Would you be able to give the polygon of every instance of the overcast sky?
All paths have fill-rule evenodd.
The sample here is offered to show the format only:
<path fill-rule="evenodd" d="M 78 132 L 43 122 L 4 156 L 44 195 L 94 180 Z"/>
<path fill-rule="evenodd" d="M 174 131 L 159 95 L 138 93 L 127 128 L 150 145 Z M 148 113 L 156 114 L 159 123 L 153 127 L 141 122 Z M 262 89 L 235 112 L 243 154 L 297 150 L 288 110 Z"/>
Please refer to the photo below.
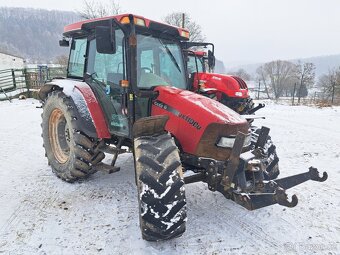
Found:
<path fill-rule="evenodd" d="M 119 2 L 124 11 L 145 16 L 151 19 L 160 20 L 169 13 L 175 11 L 188 12 L 194 20 L 200 24 L 208 41 L 215 43 L 216 49 L 216 56 L 228 65 L 242 63 L 255 63 L 278 59 L 290 59 L 323 55 L 340 54 L 340 0 L 224 0 L 208 0 L 204 1 L 198 0 L 172 0 L 168 1 L 156 0 L 127 0 Z M 75 11 L 80 9 L 83 4 L 83 0 L 0 0 L 0 6 L 26 7 Z M 101 0 L 105 2 L 110 0 Z"/>

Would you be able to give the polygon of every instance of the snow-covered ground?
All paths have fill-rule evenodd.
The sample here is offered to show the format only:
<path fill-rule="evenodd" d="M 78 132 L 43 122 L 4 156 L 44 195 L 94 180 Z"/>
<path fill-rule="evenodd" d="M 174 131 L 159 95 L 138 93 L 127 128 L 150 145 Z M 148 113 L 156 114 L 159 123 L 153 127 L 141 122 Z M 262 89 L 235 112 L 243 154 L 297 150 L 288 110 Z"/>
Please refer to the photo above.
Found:
<path fill-rule="evenodd" d="M 137 197 L 134 179 L 132 155 L 128 154 L 120 155 L 118 163 L 122 171 L 112 174 L 96 173 L 88 181 L 72 184 L 65 183 L 55 177 L 48 166 L 43 152 L 40 125 L 41 109 L 36 108 L 38 101 L 29 99 L 24 101 L 0 102 L 0 254 L 176 254 L 293 254 L 297 253 L 316 254 L 340 254 L 340 108 L 318 108 L 299 106 L 269 105 L 258 113 L 266 116 L 267 120 L 256 120 L 257 124 L 269 126 L 280 157 L 280 165 L 283 176 L 305 171 L 312 165 L 328 172 L 330 178 L 324 183 L 308 182 L 289 190 L 289 194 L 298 194 L 299 204 L 291 209 L 276 205 L 254 211 L 249 211 L 226 199 L 220 193 L 213 193 L 207 189 L 206 185 L 199 183 L 187 185 L 186 192 L 188 207 L 188 215 L 187 230 L 182 237 L 168 241 L 156 243 L 145 242 L 141 238 L 138 220 Z"/>

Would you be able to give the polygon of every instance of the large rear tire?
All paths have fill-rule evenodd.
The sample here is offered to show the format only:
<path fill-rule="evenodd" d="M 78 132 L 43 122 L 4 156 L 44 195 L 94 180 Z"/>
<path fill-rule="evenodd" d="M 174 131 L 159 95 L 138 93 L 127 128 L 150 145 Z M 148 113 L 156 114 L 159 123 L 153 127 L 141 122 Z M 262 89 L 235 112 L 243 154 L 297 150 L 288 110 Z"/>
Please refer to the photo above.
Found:
<path fill-rule="evenodd" d="M 80 178 L 85 178 L 95 172 L 93 166 L 101 161 L 105 157 L 104 153 L 97 150 L 98 141 L 87 136 L 75 128 L 75 122 L 77 121 L 75 112 L 77 110 L 73 103 L 72 99 L 68 97 L 61 91 L 52 91 L 44 103 L 42 117 L 42 130 L 43 144 L 49 164 L 56 175 L 63 180 L 69 182 L 73 182 Z"/>
<path fill-rule="evenodd" d="M 266 155 L 265 165 L 266 169 L 264 176 L 266 180 L 271 180 L 276 179 L 279 175 L 280 174 L 278 162 L 279 162 L 279 159 L 277 155 L 276 148 L 270 136 L 267 136 L 267 141 L 264 148 L 264 151 Z M 261 128 L 252 125 L 251 130 L 252 131 L 251 138 L 251 147 L 255 147 L 258 138 L 261 131 Z"/>
<path fill-rule="evenodd" d="M 140 226 L 143 239 L 150 241 L 159 241 L 174 238 L 182 235 L 185 231 L 185 225 L 187 217 L 186 210 L 186 203 L 182 167 L 177 147 L 172 137 L 168 134 L 146 136 L 134 139 L 134 149 L 136 173 L 140 218 Z"/>

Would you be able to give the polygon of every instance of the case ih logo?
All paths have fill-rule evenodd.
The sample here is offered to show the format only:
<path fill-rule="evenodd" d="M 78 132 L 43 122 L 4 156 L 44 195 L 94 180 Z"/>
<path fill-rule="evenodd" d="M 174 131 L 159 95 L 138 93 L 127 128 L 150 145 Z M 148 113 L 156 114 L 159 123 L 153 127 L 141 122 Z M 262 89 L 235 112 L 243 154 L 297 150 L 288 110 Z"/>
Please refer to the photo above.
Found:
<path fill-rule="evenodd" d="M 222 79 L 221 78 L 216 76 L 212 76 L 212 80 L 213 79 L 221 81 Z"/>
<path fill-rule="evenodd" d="M 167 111 L 172 113 L 180 118 L 184 120 L 188 123 L 194 127 L 198 130 L 202 129 L 198 122 L 193 119 L 187 115 L 181 113 L 177 110 L 166 104 L 160 101 L 156 100 L 152 102 L 154 105 Z"/>
<path fill-rule="evenodd" d="M 162 102 L 158 101 L 154 101 L 154 105 L 159 107 L 160 108 L 165 109 L 163 110 L 167 110 L 168 106 Z"/>

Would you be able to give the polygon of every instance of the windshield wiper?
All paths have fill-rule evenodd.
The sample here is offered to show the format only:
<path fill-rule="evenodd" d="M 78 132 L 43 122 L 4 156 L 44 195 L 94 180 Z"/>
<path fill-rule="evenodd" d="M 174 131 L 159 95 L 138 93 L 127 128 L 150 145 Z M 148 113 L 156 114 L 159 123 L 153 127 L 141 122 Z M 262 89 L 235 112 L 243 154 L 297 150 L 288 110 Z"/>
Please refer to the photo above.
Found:
<path fill-rule="evenodd" d="M 164 44 L 161 40 L 162 39 L 158 39 L 163 47 L 164 47 L 166 51 L 170 57 L 170 58 L 175 65 L 177 69 L 178 69 L 180 73 L 182 72 L 181 69 L 172 53 L 168 47 L 168 46 Z"/>

